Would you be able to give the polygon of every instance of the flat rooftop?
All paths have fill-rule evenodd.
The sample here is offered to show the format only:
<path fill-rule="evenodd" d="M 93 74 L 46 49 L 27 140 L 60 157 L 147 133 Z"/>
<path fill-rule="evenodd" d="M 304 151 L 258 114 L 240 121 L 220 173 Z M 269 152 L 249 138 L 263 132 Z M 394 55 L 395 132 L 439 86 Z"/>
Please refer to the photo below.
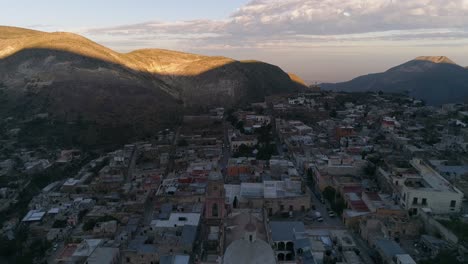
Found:
<path fill-rule="evenodd" d="M 414 159 L 410 161 L 412 166 L 416 169 L 423 180 L 419 182 L 419 186 L 406 186 L 412 188 L 423 188 L 432 189 L 436 191 L 447 192 L 451 192 L 462 193 L 457 189 L 449 182 L 431 167 L 422 160 L 418 159 Z"/>

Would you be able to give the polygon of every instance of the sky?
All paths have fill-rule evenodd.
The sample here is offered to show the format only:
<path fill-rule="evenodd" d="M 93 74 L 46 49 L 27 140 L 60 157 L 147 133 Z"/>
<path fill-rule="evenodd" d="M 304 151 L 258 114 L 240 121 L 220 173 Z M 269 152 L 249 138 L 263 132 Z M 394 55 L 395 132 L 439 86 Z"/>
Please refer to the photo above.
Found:
<path fill-rule="evenodd" d="M 334 82 L 345 81 L 363 74 L 383 71 L 419 56 L 447 56 L 462 66 L 468 66 L 468 0 L 190 0 L 132 0 L 46 0 L 42 1 L 32 0 L 0 0 L 0 25 L 16 26 L 51 32 L 56 31 L 65 31 L 77 33 L 120 52 L 127 52 L 142 48 L 162 48 L 211 55 L 217 55 L 241 59 L 255 59 L 278 65 L 286 71 L 295 73 L 310 82 Z"/>

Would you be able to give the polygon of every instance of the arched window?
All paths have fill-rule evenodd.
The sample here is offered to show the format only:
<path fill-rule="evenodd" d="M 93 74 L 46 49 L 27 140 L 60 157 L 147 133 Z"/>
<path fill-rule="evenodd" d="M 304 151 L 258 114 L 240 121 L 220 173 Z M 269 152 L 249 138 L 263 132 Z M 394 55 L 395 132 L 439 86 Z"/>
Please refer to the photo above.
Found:
<path fill-rule="evenodd" d="M 212 212 L 211 210 L 212 214 L 212 217 L 218 217 L 218 204 L 216 203 L 215 202 L 212 206 Z"/>
<path fill-rule="evenodd" d="M 279 255 L 278 253 L 278 261 L 284 261 L 285 260 L 285 256 L 284 253 L 280 253 Z"/>
<path fill-rule="evenodd" d="M 238 206 L 238 201 L 237 196 L 235 196 L 233 202 L 233 208 L 237 208 Z"/>
<path fill-rule="evenodd" d="M 283 242 L 279 242 L 278 245 L 278 250 L 281 250 L 279 251 L 284 250 L 285 250 L 285 243 Z"/>
<path fill-rule="evenodd" d="M 286 245 L 286 250 L 293 251 L 294 249 L 294 243 L 292 242 L 287 242 Z"/>

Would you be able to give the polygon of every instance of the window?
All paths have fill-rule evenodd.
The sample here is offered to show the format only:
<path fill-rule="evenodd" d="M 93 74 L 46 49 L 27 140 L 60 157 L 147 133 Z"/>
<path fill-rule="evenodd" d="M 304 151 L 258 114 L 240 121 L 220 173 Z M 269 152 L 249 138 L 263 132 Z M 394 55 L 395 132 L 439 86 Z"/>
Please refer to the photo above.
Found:
<path fill-rule="evenodd" d="M 212 206 L 212 217 L 218 217 L 218 204 L 216 203 L 215 202 Z"/>
<path fill-rule="evenodd" d="M 284 205 L 280 205 L 280 211 L 284 211 Z"/>
<path fill-rule="evenodd" d="M 249 241 L 252 242 L 253 240 L 253 236 L 251 235 L 249 235 Z"/>
<path fill-rule="evenodd" d="M 450 203 L 450 207 L 455 207 L 456 205 L 456 201 L 454 200 L 453 199 Z"/>
<path fill-rule="evenodd" d="M 293 211 L 294 210 L 294 206 L 292 205 L 289 206 L 289 211 Z"/>
<path fill-rule="evenodd" d="M 424 198 L 422 200 L 422 205 L 427 205 L 427 200 L 428 199 Z"/>
<path fill-rule="evenodd" d="M 413 204 L 417 204 L 418 203 L 418 199 L 419 198 L 415 197 L 413 199 Z"/>

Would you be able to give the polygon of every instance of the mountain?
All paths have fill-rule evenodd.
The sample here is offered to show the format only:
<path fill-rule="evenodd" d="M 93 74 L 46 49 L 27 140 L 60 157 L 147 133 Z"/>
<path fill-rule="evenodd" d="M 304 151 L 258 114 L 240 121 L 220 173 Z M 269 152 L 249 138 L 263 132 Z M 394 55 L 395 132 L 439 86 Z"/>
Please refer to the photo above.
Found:
<path fill-rule="evenodd" d="M 413 97 L 424 100 L 427 104 L 438 105 L 448 103 L 466 102 L 468 98 L 468 70 L 458 65 L 448 58 L 444 56 L 422 56 L 390 69 L 382 73 L 371 74 L 358 77 L 350 81 L 341 83 L 329 84 L 331 83 L 320 85 L 323 89 L 339 91 L 355 92 L 370 91 L 381 91 L 389 93 L 407 93 Z"/>
<path fill-rule="evenodd" d="M 238 61 L 224 57 L 212 57 L 158 49 L 137 50 L 129 53 L 119 53 L 76 34 L 61 32 L 50 33 L 20 28 L 0 26 L 0 117 L 12 116 L 25 118 L 34 114 L 47 112 L 53 117 L 72 121 L 78 118 L 108 126 L 133 126 L 140 132 L 173 125 L 185 111 L 199 110 L 214 106 L 229 106 L 261 100 L 267 95 L 293 91 L 304 88 L 277 66 L 255 61 Z"/>

